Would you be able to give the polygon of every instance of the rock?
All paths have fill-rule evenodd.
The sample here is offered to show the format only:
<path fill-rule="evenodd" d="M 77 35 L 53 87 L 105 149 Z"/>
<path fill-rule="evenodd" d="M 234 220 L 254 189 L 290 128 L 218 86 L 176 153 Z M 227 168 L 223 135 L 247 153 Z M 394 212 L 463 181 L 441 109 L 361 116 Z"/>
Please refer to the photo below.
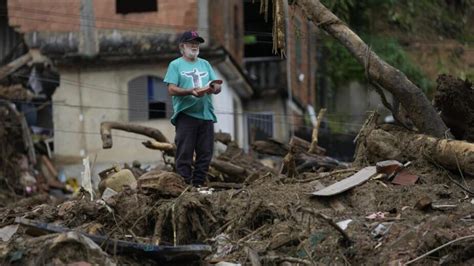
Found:
<path fill-rule="evenodd" d="M 162 193 L 174 195 L 176 196 L 182 193 L 186 187 L 186 184 L 181 176 L 173 172 L 169 172 L 165 171 L 155 170 L 156 171 L 151 171 L 141 176 L 138 180 L 138 187 L 142 189 L 148 189 L 156 191 Z"/>
<path fill-rule="evenodd" d="M 432 199 L 428 196 L 425 195 L 419 199 L 415 205 L 415 209 L 416 208 L 420 210 L 426 210 L 430 208 L 431 207 Z"/>
<path fill-rule="evenodd" d="M 115 191 L 115 192 L 119 192 L 123 191 L 123 187 L 126 186 L 130 187 L 132 189 L 137 189 L 137 182 L 133 174 L 130 170 L 126 169 L 111 168 L 104 171 L 99 174 L 102 179 L 99 185 L 99 189 L 102 194 L 107 187 Z"/>

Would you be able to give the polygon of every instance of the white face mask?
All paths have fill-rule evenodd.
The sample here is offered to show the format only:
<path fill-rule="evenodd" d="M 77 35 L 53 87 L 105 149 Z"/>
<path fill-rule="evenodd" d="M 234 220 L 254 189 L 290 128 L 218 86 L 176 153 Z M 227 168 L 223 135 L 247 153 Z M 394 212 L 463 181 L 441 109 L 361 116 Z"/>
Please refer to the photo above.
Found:
<path fill-rule="evenodd" d="M 184 55 L 189 58 L 194 59 L 198 57 L 199 53 L 199 47 L 195 48 L 192 48 L 185 45 L 184 48 Z"/>

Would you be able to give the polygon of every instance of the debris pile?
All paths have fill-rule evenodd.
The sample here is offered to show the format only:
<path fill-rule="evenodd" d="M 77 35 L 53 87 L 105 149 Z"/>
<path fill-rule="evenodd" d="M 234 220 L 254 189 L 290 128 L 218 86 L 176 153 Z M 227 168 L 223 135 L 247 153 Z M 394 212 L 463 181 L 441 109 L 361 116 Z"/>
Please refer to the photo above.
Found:
<path fill-rule="evenodd" d="M 24 114 L 19 112 L 13 103 L 6 100 L 0 100 L 0 191 L 0 195 L 5 196 L 6 201 L 1 201 L 3 205 L 12 200 L 17 196 L 26 196 L 41 192 L 47 192 L 53 189 L 66 193 L 71 192 L 64 184 L 58 181 L 58 172 L 48 156 L 46 151 L 39 151 L 36 147 L 45 148 L 37 141 L 33 141 L 32 133 L 26 121 Z M 42 136 L 36 135 L 39 140 Z"/>
<path fill-rule="evenodd" d="M 42 193 L 0 208 L 0 258 L 4 264 L 54 264 L 83 263 L 111 265 L 116 264 L 173 263 L 198 266 L 203 260 L 211 264 L 221 263 L 251 265 L 381 264 L 474 264 L 474 232 L 474 144 L 468 142 L 435 138 L 415 133 L 393 125 L 379 125 L 377 114 L 372 114 L 357 137 L 356 157 L 351 165 L 326 156 L 315 140 L 311 143 L 294 137 L 288 145 L 274 140 L 254 142 L 253 154 L 246 153 L 233 142 L 228 135 L 218 134 L 216 139 L 226 145 L 226 151 L 213 159 L 206 188 L 187 186 L 182 178 L 172 171 L 173 162 L 165 156 L 173 154 L 174 146 L 167 141 L 158 130 L 118 123 L 108 123 L 102 128 L 104 147 L 112 148 L 112 128 L 147 134 L 155 140 L 143 143 L 147 147 L 164 151 L 165 161 L 168 165 L 146 171 L 137 163 L 107 169 L 100 174 L 100 190 L 94 193 L 83 184 L 84 189 L 67 200 L 59 200 Z"/>

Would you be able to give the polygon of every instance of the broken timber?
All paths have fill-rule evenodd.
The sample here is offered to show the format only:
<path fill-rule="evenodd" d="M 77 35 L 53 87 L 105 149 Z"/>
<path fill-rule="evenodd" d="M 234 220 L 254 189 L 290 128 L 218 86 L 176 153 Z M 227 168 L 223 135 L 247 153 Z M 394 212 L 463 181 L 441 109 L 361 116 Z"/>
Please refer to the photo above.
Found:
<path fill-rule="evenodd" d="M 365 182 L 375 175 L 377 174 L 376 167 L 370 166 L 362 169 L 355 174 L 343 180 L 333 184 L 327 187 L 312 193 L 311 194 L 315 196 L 331 196 L 336 195 L 352 188 L 361 184 Z"/>
<path fill-rule="evenodd" d="M 86 233 L 78 232 L 89 238 L 96 243 L 103 246 L 111 252 L 124 253 L 132 253 L 149 257 L 152 259 L 177 260 L 183 261 L 194 260 L 202 258 L 210 254 L 212 248 L 208 245 L 195 244 L 189 245 L 183 245 L 169 246 L 146 244 L 132 242 L 114 239 L 111 239 L 105 236 L 85 234 Z M 33 229 L 33 233 L 40 235 L 46 233 L 62 233 L 72 231 L 71 229 L 55 225 L 19 217 L 16 217 L 15 222 L 28 228 Z"/>

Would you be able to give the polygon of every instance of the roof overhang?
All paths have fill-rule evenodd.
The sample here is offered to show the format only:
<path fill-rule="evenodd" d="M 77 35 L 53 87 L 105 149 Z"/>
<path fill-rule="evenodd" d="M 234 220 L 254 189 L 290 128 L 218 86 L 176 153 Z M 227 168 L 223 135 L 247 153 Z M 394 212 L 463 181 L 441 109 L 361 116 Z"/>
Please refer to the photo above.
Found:
<path fill-rule="evenodd" d="M 239 64 L 233 60 L 232 56 L 226 51 L 222 48 L 224 52 L 224 57 L 219 62 L 215 62 L 215 66 L 222 74 L 226 78 L 229 85 L 234 88 L 236 92 L 241 98 L 246 99 L 250 98 L 253 94 L 254 91 L 250 83 Z"/>

